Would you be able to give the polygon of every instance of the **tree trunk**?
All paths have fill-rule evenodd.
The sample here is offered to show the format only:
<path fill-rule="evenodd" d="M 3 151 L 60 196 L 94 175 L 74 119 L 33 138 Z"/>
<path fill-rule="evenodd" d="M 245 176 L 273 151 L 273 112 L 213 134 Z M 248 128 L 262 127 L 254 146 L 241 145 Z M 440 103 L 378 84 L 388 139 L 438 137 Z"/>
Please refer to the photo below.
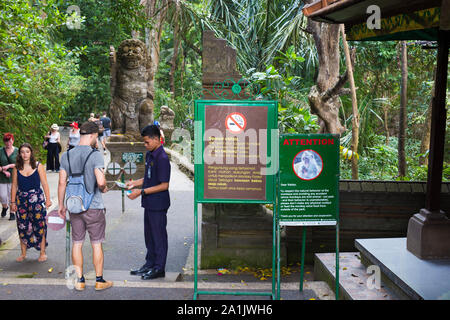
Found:
<path fill-rule="evenodd" d="M 339 47 L 339 31 L 340 25 L 334 24 L 321 23 L 308 19 L 308 24 L 307 31 L 313 35 L 318 54 L 319 66 L 318 75 L 316 83 L 311 89 L 308 97 L 311 110 L 311 112 L 319 117 L 319 122 L 320 126 L 319 133 L 328 133 L 339 134 L 343 133 L 345 129 L 340 122 L 338 113 L 341 106 L 339 95 L 345 93 L 342 88 L 346 81 L 346 76 L 339 76 L 339 64 L 340 60 Z M 307 0 L 307 4 L 314 0 Z"/>
<path fill-rule="evenodd" d="M 151 95 L 151 99 L 153 100 L 155 93 L 154 78 L 157 73 L 160 55 L 160 43 L 163 27 L 164 22 L 166 18 L 168 0 L 146 0 L 145 2 L 146 14 L 147 18 L 154 21 L 152 29 L 146 28 L 145 31 L 145 41 L 149 54 L 151 62 L 148 71 L 148 91 Z"/>
<path fill-rule="evenodd" d="M 432 103 L 435 96 L 435 84 L 436 74 L 436 70 L 435 68 L 433 75 L 433 83 L 431 91 L 431 98 L 428 106 L 426 119 L 425 121 L 421 143 L 420 152 L 421 154 L 425 154 L 430 148 L 431 128 L 431 119 Z M 428 154 L 427 156 L 423 156 L 419 158 L 419 164 L 422 165 L 428 165 Z"/>
<path fill-rule="evenodd" d="M 184 97 L 184 76 L 186 68 L 186 59 L 187 59 L 185 50 L 182 45 L 181 48 L 181 56 L 182 60 L 181 63 L 180 78 L 180 82 L 181 96 Z"/>
<path fill-rule="evenodd" d="M 346 65 L 349 83 L 350 85 L 352 104 L 352 110 L 353 114 L 352 123 L 352 140 L 351 149 L 353 153 L 352 162 L 352 179 L 358 180 L 358 159 L 356 155 L 358 151 L 359 133 L 359 116 L 357 100 L 356 91 L 354 80 L 353 71 L 352 61 L 350 55 L 350 53 L 346 39 L 344 25 L 341 25 L 341 31 L 343 40 L 343 44 L 346 61 Z"/>
<path fill-rule="evenodd" d="M 172 93 L 172 95 L 175 99 L 176 94 L 175 81 L 175 73 L 177 65 L 178 56 L 178 52 L 180 40 L 179 33 L 179 23 L 180 5 L 179 0 L 175 0 L 174 3 L 176 7 L 175 10 L 174 22 L 173 43 L 173 55 L 171 61 L 171 68 L 169 73 L 169 77 L 170 89 Z"/>
<path fill-rule="evenodd" d="M 390 136 L 388 124 L 388 111 L 389 107 L 387 106 L 383 106 L 384 118 L 384 126 L 386 133 L 386 137 L 385 144 L 387 145 L 389 144 L 389 140 Z"/>
<path fill-rule="evenodd" d="M 407 57 L 407 52 L 406 41 L 402 41 L 401 44 L 401 96 L 399 118 L 399 126 L 398 149 L 398 168 L 399 176 L 402 177 L 406 176 L 406 161 L 405 148 L 406 136 L 407 114 L 407 78 L 408 74 Z"/>

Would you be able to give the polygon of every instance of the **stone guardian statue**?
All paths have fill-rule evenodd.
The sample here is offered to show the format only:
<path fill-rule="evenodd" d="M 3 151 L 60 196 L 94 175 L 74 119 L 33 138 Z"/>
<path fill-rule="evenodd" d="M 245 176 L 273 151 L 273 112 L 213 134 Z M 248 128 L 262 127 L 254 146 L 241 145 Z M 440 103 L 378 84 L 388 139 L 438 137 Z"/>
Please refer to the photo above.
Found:
<path fill-rule="evenodd" d="M 147 125 L 153 123 L 154 117 L 154 107 L 153 98 L 147 89 L 148 78 L 149 74 L 150 60 L 145 44 L 141 41 L 137 39 L 127 39 L 120 44 L 116 53 L 114 46 L 110 46 L 110 57 L 111 77 L 110 81 L 111 89 L 111 97 L 110 112 L 112 123 L 112 133 L 126 133 L 139 132 Z"/>

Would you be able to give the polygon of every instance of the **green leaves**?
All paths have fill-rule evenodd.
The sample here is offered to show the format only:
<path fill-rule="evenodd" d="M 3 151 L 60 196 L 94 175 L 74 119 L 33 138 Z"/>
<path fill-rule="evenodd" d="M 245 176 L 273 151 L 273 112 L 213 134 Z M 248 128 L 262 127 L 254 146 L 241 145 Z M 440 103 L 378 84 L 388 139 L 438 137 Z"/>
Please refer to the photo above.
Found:
<path fill-rule="evenodd" d="M 36 147 L 41 144 L 43 134 L 47 132 L 48 126 L 57 121 L 67 106 L 81 88 L 81 78 L 76 76 L 77 66 L 74 54 L 56 42 L 52 35 L 56 28 L 64 24 L 64 18 L 55 6 L 56 1 L 50 0 L 30 6 L 30 2 L 25 0 L 5 0 L 0 3 L 0 35 L 1 39 L 0 60 L 0 132 L 14 132 L 16 143 L 28 142 Z"/>

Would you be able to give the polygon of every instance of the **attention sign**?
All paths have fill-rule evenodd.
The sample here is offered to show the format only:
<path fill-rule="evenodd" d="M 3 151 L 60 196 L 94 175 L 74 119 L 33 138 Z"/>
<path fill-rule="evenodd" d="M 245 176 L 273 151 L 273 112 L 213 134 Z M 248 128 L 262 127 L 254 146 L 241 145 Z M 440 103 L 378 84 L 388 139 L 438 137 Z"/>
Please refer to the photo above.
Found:
<path fill-rule="evenodd" d="M 327 134 L 281 135 L 279 143 L 280 151 L 279 204 L 280 225 L 335 225 L 338 219 L 339 153 L 339 136 Z"/>

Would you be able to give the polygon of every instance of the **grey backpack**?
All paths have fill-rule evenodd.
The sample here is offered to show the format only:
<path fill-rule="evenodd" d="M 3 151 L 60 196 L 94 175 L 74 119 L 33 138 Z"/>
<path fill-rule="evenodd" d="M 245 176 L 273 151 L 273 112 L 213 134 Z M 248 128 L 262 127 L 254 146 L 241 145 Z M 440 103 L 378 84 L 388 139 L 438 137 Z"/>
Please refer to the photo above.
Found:
<path fill-rule="evenodd" d="M 77 173 L 73 173 L 71 169 L 70 160 L 70 151 L 67 152 L 67 156 L 69 165 L 69 179 L 66 187 L 65 204 L 66 208 L 70 213 L 77 214 L 88 210 L 94 196 L 95 191 L 91 193 L 88 192 L 85 184 L 84 177 L 84 173 L 86 164 L 89 158 L 94 152 L 99 150 L 93 149 L 89 154 L 86 159 L 83 165 L 81 172 Z"/>

